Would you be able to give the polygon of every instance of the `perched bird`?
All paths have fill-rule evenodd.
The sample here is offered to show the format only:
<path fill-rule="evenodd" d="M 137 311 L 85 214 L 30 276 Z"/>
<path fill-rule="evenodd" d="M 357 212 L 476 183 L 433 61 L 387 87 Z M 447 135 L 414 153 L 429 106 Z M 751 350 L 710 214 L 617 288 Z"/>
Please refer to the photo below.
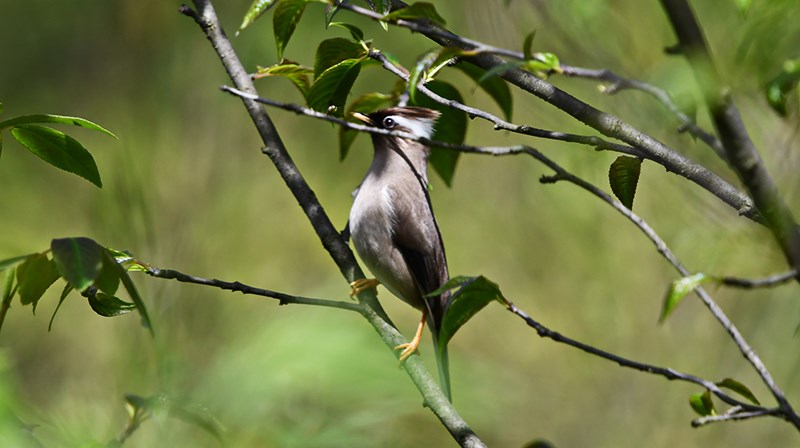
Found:
<path fill-rule="evenodd" d="M 398 346 L 401 362 L 413 354 L 419 346 L 426 321 L 433 336 L 442 387 L 446 395 L 450 397 L 448 365 L 446 347 L 438 347 L 438 334 L 449 297 L 447 293 L 431 297 L 425 297 L 448 281 L 448 271 L 444 248 L 428 194 L 427 165 L 430 148 L 422 143 L 393 136 L 372 134 L 374 157 L 367 173 L 355 196 L 349 217 L 350 232 L 356 251 L 376 278 L 353 282 L 351 295 L 381 283 L 394 295 L 422 312 L 422 317 L 412 342 Z M 439 112 L 421 107 L 393 107 L 366 115 L 354 113 L 354 117 L 372 126 L 394 131 L 401 131 L 418 137 L 431 138 Z"/>

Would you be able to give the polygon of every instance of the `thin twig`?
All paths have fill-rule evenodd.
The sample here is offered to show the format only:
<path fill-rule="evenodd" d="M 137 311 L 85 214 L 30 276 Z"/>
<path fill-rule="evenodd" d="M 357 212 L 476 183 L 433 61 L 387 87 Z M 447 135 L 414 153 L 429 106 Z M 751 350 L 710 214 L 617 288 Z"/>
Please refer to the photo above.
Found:
<path fill-rule="evenodd" d="M 494 125 L 494 130 L 505 130 L 516 133 L 541 138 L 580 144 L 592 146 L 599 150 L 607 150 L 639 157 L 647 157 L 647 155 L 629 146 L 613 143 L 596 136 L 589 136 L 572 134 L 546 130 L 524 125 L 513 124 L 497 116 L 483 110 L 471 107 L 457 101 L 443 97 L 432 91 L 423 84 L 418 84 L 417 89 L 436 102 L 456 110 L 462 111 L 471 117 L 478 117 L 490 122 Z M 371 48 L 369 57 L 378 61 L 388 70 L 403 80 L 408 81 L 409 76 L 406 69 L 393 63 L 380 51 Z"/>
<path fill-rule="evenodd" d="M 273 163 L 309 219 L 323 245 L 348 281 L 363 278 L 363 274 L 344 238 L 335 228 L 313 192 L 292 160 L 269 116 L 261 104 L 249 98 L 241 98 L 264 143 L 264 151 Z M 460 445 L 467 447 L 484 447 L 485 445 L 447 399 L 418 356 L 413 356 L 405 360 L 402 366 L 424 398 L 426 404 Z M 237 89 L 250 94 L 256 94 L 251 78 L 242 65 L 224 32 L 210 0 L 194 0 L 196 11 L 186 6 L 181 7 L 181 12 L 193 18 L 208 38 Z M 393 325 L 377 301 L 374 291 L 369 290 L 359 294 L 359 301 L 365 304 L 363 315 L 377 331 L 386 345 L 392 349 L 406 341 Z"/>
<path fill-rule="evenodd" d="M 251 95 L 253 100 L 315 118 L 335 123 L 353 130 L 396 136 L 434 145 L 440 144 L 450 149 L 477 154 L 500 155 L 528 154 L 555 172 L 554 176 L 542 176 L 542 183 L 553 183 L 563 180 L 575 184 L 599 197 L 628 218 L 651 240 L 660 254 L 684 277 L 690 273 L 653 229 L 641 218 L 602 190 L 565 170 L 559 165 L 535 149 L 523 145 L 504 148 L 491 147 L 487 148 L 467 145 L 449 145 L 399 132 L 380 129 L 348 122 L 339 118 L 326 115 L 298 105 L 283 103 Z M 533 320 L 511 303 L 508 310 L 521 317 L 541 335 L 573 346 L 585 351 L 616 362 L 623 366 L 663 376 L 669 379 L 679 379 L 701 385 L 707 388 L 728 404 L 742 406 L 750 410 L 761 410 L 762 408 L 735 400 L 723 392 L 710 381 L 675 371 L 629 360 L 568 338 L 550 330 Z M 752 350 L 729 319 L 708 294 L 701 287 L 696 292 L 712 313 L 732 336 L 742 351 L 752 353 Z M 225 91 L 237 95 L 245 94 L 229 87 L 222 87 Z"/>
<path fill-rule="evenodd" d="M 703 287 L 695 288 L 695 293 L 719 323 L 726 331 L 739 349 L 741 353 L 756 371 L 764 383 L 770 390 L 780 405 L 783 415 L 799 429 L 797 422 L 800 418 L 788 404 L 782 392 L 762 361 L 729 318 Z M 542 178 L 542 182 L 553 182 L 564 180 L 574 184 L 588 191 L 603 200 L 625 216 L 632 222 L 648 237 L 665 259 L 684 277 L 690 275 L 690 271 L 683 265 L 660 237 L 644 220 L 606 193 L 595 186 L 568 172 L 550 160 L 550 162 L 544 162 L 555 171 L 556 175 Z"/>
<path fill-rule="evenodd" d="M 518 68 L 512 68 L 499 75 L 504 79 L 569 114 L 578 120 L 597 130 L 604 135 L 621 140 L 638 150 L 667 169 L 699 185 L 735 209 L 741 215 L 763 224 L 763 219 L 748 196 L 720 177 L 706 168 L 696 163 L 659 141 L 635 128 L 618 117 L 600 110 L 574 97 L 528 71 Z M 393 24 L 422 34 L 443 46 L 454 46 L 469 50 L 476 50 L 481 44 L 453 33 L 429 21 L 396 20 Z M 486 52 L 463 58 L 486 70 L 505 64 L 507 61 L 491 53 Z M 367 9 L 350 4 L 336 1 L 337 6 L 377 21 L 381 20 L 382 16 Z"/>
<path fill-rule="evenodd" d="M 727 153 L 732 167 L 749 192 L 793 270 L 800 271 L 800 232 L 792 213 L 780 194 L 774 181 L 768 172 L 754 144 L 730 95 L 723 86 L 694 13 L 686 0 L 660 0 L 679 41 L 678 50 L 686 57 L 703 94 L 716 129 Z M 754 365 L 789 420 L 800 431 L 800 416 L 794 410 L 782 391 L 759 360 L 759 365 Z M 756 358 L 752 352 L 744 354 L 751 362 Z M 800 277 L 795 278 L 800 282 Z"/>
<path fill-rule="evenodd" d="M 677 50 L 685 56 L 702 92 L 716 130 L 722 142 L 731 166 L 750 194 L 755 205 L 758 209 L 772 232 L 790 266 L 796 270 L 800 270 L 800 231 L 792 212 L 781 195 L 777 186 L 767 170 L 746 128 L 739 112 L 728 90 L 724 85 L 717 71 L 699 24 L 687 0 L 660 0 L 678 39 Z M 796 424 L 800 429 L 800 416 Z"/>
<path fill-rule="evenodd" d="M 723 160 L 727 161 L 727 156 L 721 142 L 712 134 L 699 127 L 695 121 L 680 109 L 666 90 L 642 81 L 625 78 L 607 69 L 592 69 L 577 67 L 561 64 L 559 73 L 566 76 L 598 80 L 610 83 L 602 92 L 611 95 L 629 89 L 638 90 L 646 93 L 657 99 L 672 115 L 676 117 L 680 124 L 679 132 L 685 131 L 701 140 L 713 150 Z"/>
<path fill-rule="evenodd" d="M 536 331 L 540 337 L 548 338 L 581 350 L 590 354 L 616 363 L 620 366 L 664 377 L 669 380 L 678 380 L 699 385 L 709 390 L 726 403 L 732 406 L 738 406 L 744 409 L 755 411 L 763 411 L 765 408 L 740 401 L 730 396 L 713 382 L 688 374 L 680 372 L 670 368 L 666 368 L 631 360 L 570 338 L 562 334 L 552 330 L 535 320 L 511 302 L 506 300 L 507 310 L 523 319 L 525 323 Z"/>
<path fill-rule="evenodd" d="M 429 145 L 462 152 L 486 154 L 500 156 L 517 154 L 526 152 L 526 146 L 490 147 L 479 147 L 433 140 L 405 132 L 389 130 L 360 124 L 344 120 L 344 119 L 322 113 L 294 103 L 286 103 L 250 94 L 228 86 L 220 86 L 223 91 L 267 105 L 336 124 L 345 128 L 357 131 L 397 137 L 409 140 L 416 141 Z"/>
<path fill-rule="evenodd" d="M 692 426 L 696 428 L 704 426 L 708 424 L 729 421 L 738 421 L 765 416 L 772 416 L 780 414 L 780 408 L 767 408 L 759 410 L 747 411 L 742 411 L 739 407 L 734 407 L 723 414 L 706 416 L 698 418 L 692 421 Z"/>
<path fill-rule="evenodd" d="M 214 287 L 226 290 L 250 295 L 254 295 L 271 298 L 279 300 L 279 305 L 293 304 L 297 304 L 318 306 L 341 309 L 363 313 L 363 307 L 359 304 L 343 301 L 313 298 L 292 295 L 265 289 L 250 286 L 237 281 L 233 282 L 224 281 L 216 279 L 209 279 L 185 274 L 175 270 L 167 269 L 161 269 L 153 267 L 148 267 L 146 272 L 151 276 L 164 279 L 173 279 L 185 283 L 189 283 Z"/>
<path fill-rule="evenodd" d="M 745 289 L 753 289 L 778 286 L 789 282 L 795 279 L 798 275 L 795 269 L 787 272 L 773 275 L 767 277 L 756 279 L 750 279 L 726 276 L 721 278 L 721 283 L 726 286 Z"/>

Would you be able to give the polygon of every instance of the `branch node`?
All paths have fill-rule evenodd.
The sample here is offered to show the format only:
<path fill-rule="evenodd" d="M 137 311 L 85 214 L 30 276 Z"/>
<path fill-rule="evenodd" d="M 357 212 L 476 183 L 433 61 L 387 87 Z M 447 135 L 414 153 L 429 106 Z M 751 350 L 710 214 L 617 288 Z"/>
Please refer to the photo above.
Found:
<path fill-rule="evenodd" d="M 540 183 L 545 184 L 553 184 L 558 182 L 559 181 L 564 180 L 564 176 L 557 174 L 553 174 L 555 175 L 542 175 L 539 180 Z"/>

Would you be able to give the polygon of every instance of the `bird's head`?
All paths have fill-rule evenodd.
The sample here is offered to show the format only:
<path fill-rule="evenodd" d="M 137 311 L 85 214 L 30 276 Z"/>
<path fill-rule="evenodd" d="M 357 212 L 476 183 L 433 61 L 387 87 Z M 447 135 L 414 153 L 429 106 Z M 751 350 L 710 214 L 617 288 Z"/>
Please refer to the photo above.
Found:
<path fill-rule="evenodd" d="M 419 107 L 394 107 L 377 111 L 366 115 L 356 112 L 351 115 L 371 126 L 393 131 L 405 132 L 415 136 L 430 139 L 433 134 L 435 122 L 440 117 L 440 112 L 430 109 Z"/>

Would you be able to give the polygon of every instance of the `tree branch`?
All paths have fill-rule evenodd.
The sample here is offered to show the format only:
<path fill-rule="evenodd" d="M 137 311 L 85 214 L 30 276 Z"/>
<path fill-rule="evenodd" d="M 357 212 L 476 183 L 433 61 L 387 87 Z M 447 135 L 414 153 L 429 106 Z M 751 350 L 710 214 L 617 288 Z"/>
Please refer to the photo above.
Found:
<path fill-rule="evenodd" d="M 742 411 L 742 409 L 738 407 L 733 407 L 723 414 L 721 415 L 712 415 L 699 418 L 692 421 L 692 426 L 696 428 L 712 423 L 731 421 L 737 421 L 755 418 L 765 416 L 776 415 L 780 409 L 766 409 L 751 411 Z"/>
<path fill-rule="evenodd" d="M 279 300 L 279 305 L 293 304 L 297 304 L 318 306 L 341 309 L 362 313 L 363 306 L 358 304 L 349 302 L 296 296 L 251 286 L 238 282 L 230 282 L 214 279 L 207 279 L 186 274 L 174 270 L 157 268 L 148 266 L 146 272 L 151 276 L 164 279 L 172 279 L 182 282 L 214 287 L 234 292 L 240 292 L 244 294 L 261 296 Z"/>
<path fill-rule="evenodd" d="M 642 81 L 625 78 L 607 69 L 589 69 L 561 64 L 560 73 L 566 76 L 598 80 L 610 83 L 602 92 L 611 95 L 629 89 L 639 90 L 656 98 L 680 123 L 679 132 L 685 131 L 701 140 L 712 149 L 722 160 L 727 161 L 727 156 L 721 142 L 712 134 L 699 127 L 692 118 L 680 110 L 666 90 L 660 88 Z"/>
<path fill-rule="evenodd" d="M 540 337 L 552 339 L 553 341 L 565 344 L 583 351 L 587 353 L 616 363 L 621 366 L 643 372 L 661 376 L 671 381 L 676 380 L 697 384 L 709 390 L 727 404 L 751 411 L 768 411 L 772 413 L 779 413 L 779 410 L 773 410 L 743 402 L 733 398 L 711 381 L 671 369 L 631 360 L 570 338 L 543 325 L 518 308 L 511 301 L 506 301 L 507 310 L 524 320 L 526 324 L 535 330 Z"/>
<path fill-rule="evenodd" d="M 773 180 L 767 171 L 746 129 L 739 113 L 729 93 L 723 90 L 721 81 L 715 67 L 701 30 L 692 10 L 686 0 L 660 0 L 679 40 L 679 49 L 686 57 L 701 89 L 713 121 L 733 168 L 750 193 L 756 206 L 765 220 L 794 271 L 800 271 L 800 231 L 791 212 L 780 194 Z M 776 386 L 770 388 L 777 401 L 795 426 L 800 428 L 800 417 L 794 411 L 782 392 Z M 800 282 L 800 277 L 795 278 Z"/>
<path fill-rule="evenodd" d="M 423 84 L 418 84 L 417 89 L 436 102 L 451 108 L 464 112 L 471 117 L 478 117 L 490 122 L 494 125 L 494 130 L 505 130 L 516 133 L 541 138 L 580 144 L 592 146 L 599 150 L 608 150 L 638 157 L 647 158 L 647 155 L 629 146 L 613 143 L 596 136 L 586 136 L 546 130 L 524 125 L 513 124 L 502 119 L 497 116 L 485 111 L 465 105 L 454 100 L 442 97 L 428 88 Z M 407 70 L 394 64 L 380 51 L 371 48 L 369 57 L 378 61 L 388 70 L 407 82 L 409 77 Z"/>
<path fill-rule="evenodd" d="M 735 209 L 738 213 L 762 224 L 763 220 L 749 197 L 712 172 L 630 125 L 618 117 L 600 110 L 578 99 L 527 71 L 519 68 L 512 68 L 500 75 L 503 79 L 554 106 L 605 135 L 623 141 L 663 166 L 669 171 L 680 175 L 704 188 Z M 397 20 L 393 24 L 424 35 L 442 46 L 452 46 L 474 51 L 480 47 L 477 42 L 457 35 L 429 21 L 419 21 Z M 486 53 L 463 58 L 485 70 L 505 64 L 505 60 L 493 54 Z M 335 1 L 338 6 L 374 20 L 381 20 L 383 16 L 367 9 L 352 5 Z"/>
<path fill-rule="evenodd" d="M 794 410 L 762 361 L 736 327 L 710 295 L 701 287 L 696 287 L 695 293 L 735 343 L 740 352 L 756 371 L 764 383 L 770 390 L 780 407 L 782 415 L 800 431 L 800 416 Z M 544 162 L 557 173 L 556 175 L 542 178 L 542 182 L 549 183 L 564 180 L 574 184 L 586 190 L 606 202 L 636 225 L 651 241 L 662 255 L 684 277 L 692 273 L 683 265 L 660 237 L 643 219 L 599 188 L 568 172 L 552 161 Z"/>
<path fill-rule="evenodd" d="M 772 287 L 787 283 L 797 277 L 797 271 L 792 270 L 787 272 L 779 274 L 775 274 L 767 277 L 756 279 L 749 279 L 726 276 L 721 278 L 721 283 L 726 286 L 744 289 L 751 289 L 768 287 Z"/>
<path fill-rule="evenodd" d="M 304 179 L 289 155 L 270 118 L 262 106 L 252 99 L 241 98 L 265 145 L 264 152 L 268 155 L 309 219 L 323 245 L 348 281 L 363 278 L 363 273 L 356 262 L 352 252 L 342 236 L 334 227 L 315 195 Z M 402 365 L 424 398 L 426 404 L 439 419 L 460 445 L 467 447 L 481 447 L 486 446 L 472 430 L 449 402 L 418 356 L 411 356 Z M 193 18 L 207 36 L 236 88 L 248 93 L 256 94 L 252 81 L 239 60 L 223 31 L 210 0 L 194 0 L 196 11 L 186 6 L 181 7 L 181 12 Z M 406 341 L 393 326 L 377 301 L 374 291 L 367 291 L 359 294 L 359 301 L 365 305 L 362 313 L 379 334 L 386 345 L 392 348 Z"/>
<path fill-rule="evenodd" d="M 252 100 L 298 113 L 338 124 L 354 130 L 396 136 L 422 142 L 431 145 L 440 145 L 449 149 L 478 154 L 503 155 L 527 154 L 554 171 L 555 175 L 541 177 L 541 183 L 554 183 L 562 180 L 575 184 L 600 198 L 625 216 L 645 234 L 655 246 L 658 252 L 684 277 L 691 274 L 660 237 L 644 220 L 599 188 L 568 172 L 559 165 L 535 149 L 525 146 L 502 148 L 487 148 L 464 145 L 453 145 L 421 138 L 408 134 L 355 124 L 338 118 L 329 116 L 295 104 L 288 104 L 250 95 Z M 542 336 L 562 342 L 588 352 L 616 362 L 624 366 L 664 376 L 670 379 L 680 379 L 702 385 L 712 391 L 726 403 L 743 406 L 750 411 L 764 409 L 734 400 L 719 390 L 712 382 L 674 371 L 628 360 L 565 337 L 544 327 L 510 304 L 509 310 L 521 317 Z M 763 382 L 776 394 L 783 395 L 760 359 L 722 310 L 704 289 L 697 288 L 696 293 L 712 314 L 729 334 L 740 351 L 760 375 Z M 249 95 L 224 86 L 224 90 L 236 95 Z M 793 420 L 791 407 L 786 416 L 787 420 Z"/>
<path fill-rule="evenodd" d="M 700 27 L 691 8 L 686 0 L 661 0 L 662 5 L 679 40 L 678 49 L 687 58 L 710 112 L 713 123 L 721 140 L 731 166 L 749 192 L 754 202 L 777 241 L 791 267 L 795 270 L 800 270 L 800 232 L 791 211 L 785 203 L 758 152 L 746 129 L 739 113 L 729 93 L 724 87 L 715 67 Z"/>

